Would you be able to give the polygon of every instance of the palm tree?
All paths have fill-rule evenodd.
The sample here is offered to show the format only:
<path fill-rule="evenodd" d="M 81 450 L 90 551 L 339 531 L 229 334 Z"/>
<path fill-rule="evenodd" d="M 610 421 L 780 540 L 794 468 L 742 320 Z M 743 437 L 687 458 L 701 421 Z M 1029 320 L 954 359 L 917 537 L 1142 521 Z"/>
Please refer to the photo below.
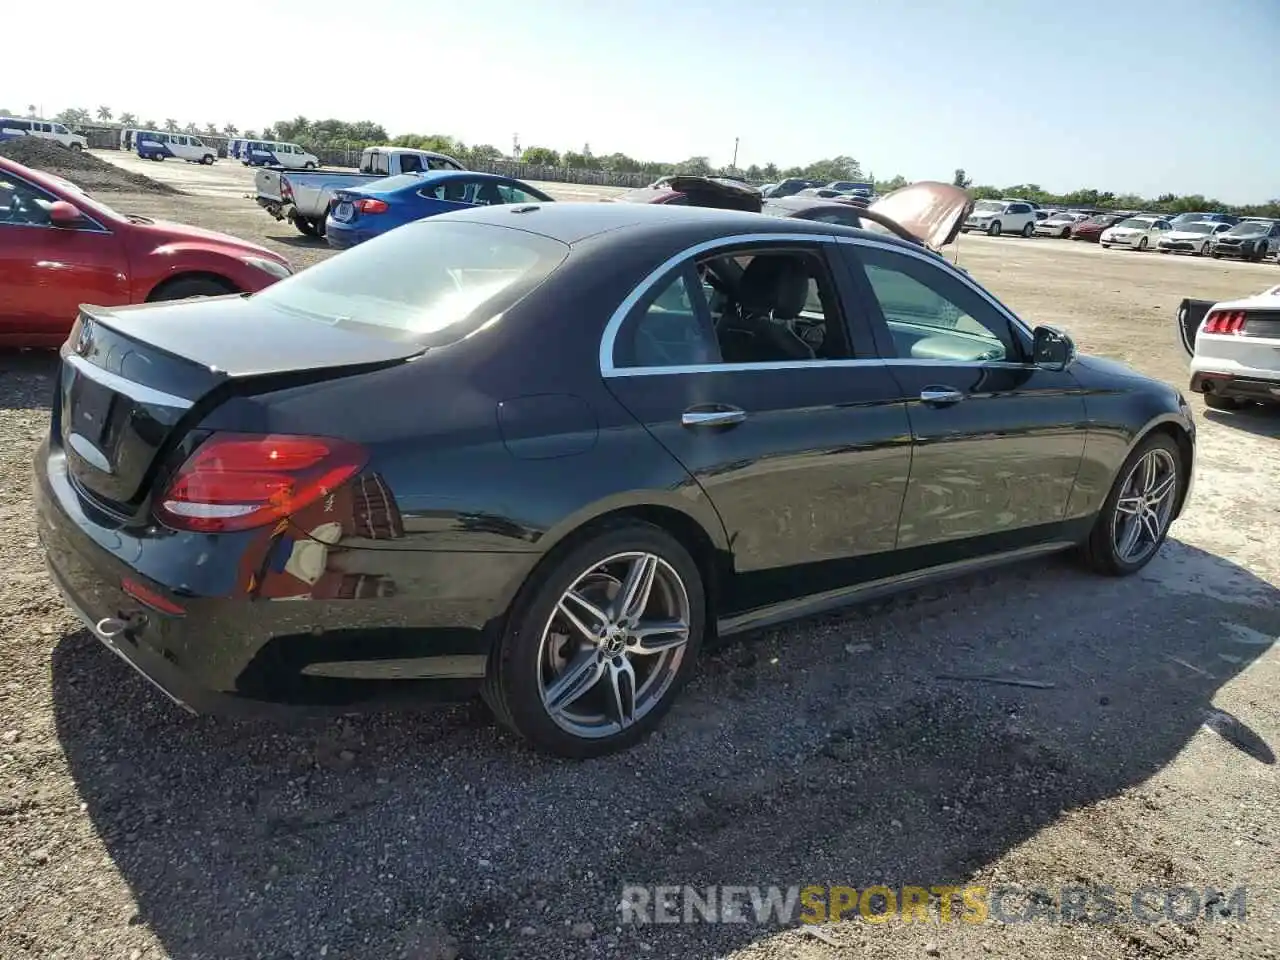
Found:
<path fill-rule="evenodd" d="M 169 132 L 176 132 L 178 129 L 178 124 L 175 119 L 169 118 L 164 121 L 165 130 Z"/>
<path fill-rule="evenodd" d="M 136 115 L 129 112 L 125 112 L 120 115 L 119 122 L 125 126 L 136 126 L 137 122 Z"/>
<path fill-rule="evenodd" d="M 239 132 L 239 128 L 235 124 L 228 122 L 223 128 L 223 133 L 230 137 L 234 137 Z"/>
<path fill-rule="evenodd" d="M 210 122 L 205 125 L 205 134 L 209 136 L 218 136 L 218 129 L 215 123 Z"/>
<path fill-rule="evenodd" d="M 34 104 L 29 104 L 27 108 L 28 116 L 30 118 L 35 118 L 37 114 L 37 106 Z"/>
<path fill-rule="evenodd" d="M 147 130 L 154 130 L 158 127 L 154 120 L 148 120 L 141 125 Z"/>
<path fill-rule="evenodd" d="M 99 120 L 105 122 L 110 122 L 113 116 L 113 112 L 110 107 L 104 105 L 98 107 L 96 112 Z"/>
<path fill-rule="evenodd" d="M 185 126 L 184 131 L 188 134 L 195 135 L 199 133 L 199 126 L 193 122 L 190 122 Z"/>

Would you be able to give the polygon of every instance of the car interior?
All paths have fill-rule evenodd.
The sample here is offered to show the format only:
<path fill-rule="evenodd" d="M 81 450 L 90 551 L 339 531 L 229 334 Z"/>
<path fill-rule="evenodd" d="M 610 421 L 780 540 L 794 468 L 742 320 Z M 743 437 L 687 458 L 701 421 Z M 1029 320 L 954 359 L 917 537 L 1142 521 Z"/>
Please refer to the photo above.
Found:
<path fill-rule="evenodd" d="M 851 357 L 832 285 L 822 258 L 806 252 L 768 252 L 711 256 L 681 270 L 640 308 L 644 312 L 622 328 L 616 349 L 622 366 L 660 367 L 720 363 L 771 363 Z M 978 296 L 926 264 L 899 257 L 876 262 L 882 255 L 870 252 L 863 265 L 891 335 L 899 358 L 969 362 L 993 362 L 1021 358 L 1016 341 L 1004 318 L 980 301 Z M 971 312 L 985 317 L 995 330 L 976 319 Z"/>
<path fill-rule="evenodd" d="M 51 202 L 38 197 L 30 190 L 12 181 L 0 180 L 0 223 L 27 225 L 45 225 L 49 223 Z"/>

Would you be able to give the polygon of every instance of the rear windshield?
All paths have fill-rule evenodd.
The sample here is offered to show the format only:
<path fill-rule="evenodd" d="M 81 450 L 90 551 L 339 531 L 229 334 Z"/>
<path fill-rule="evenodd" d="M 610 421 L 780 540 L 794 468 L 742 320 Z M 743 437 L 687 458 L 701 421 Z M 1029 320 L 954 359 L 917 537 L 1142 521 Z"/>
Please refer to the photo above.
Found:
<path fill-rule="evenodd" d="M 1121 227 L 1136 229 L 1149 229 L 1154 221 L 1132 218 L 1122 221 L 1117 225 Z"/>
<path fill-rule="evenodd" d="M 1188 222 L 1178 225 L 1181 232 L 1200 234 L 1208 234 L 1217 227 L 1217 223 L 1205 222 Z"/>
<path fill-rule="evenodd" d="M 491 224 L 434 218 L 401 226 L 255 293 L 253 298 L 320 322 L 364 325 L 394 336 L 409 337 L 433 346 L 462 338 L 509 307 L 563 263 L 570 249 L 566 244 L 543 236 Z"/>

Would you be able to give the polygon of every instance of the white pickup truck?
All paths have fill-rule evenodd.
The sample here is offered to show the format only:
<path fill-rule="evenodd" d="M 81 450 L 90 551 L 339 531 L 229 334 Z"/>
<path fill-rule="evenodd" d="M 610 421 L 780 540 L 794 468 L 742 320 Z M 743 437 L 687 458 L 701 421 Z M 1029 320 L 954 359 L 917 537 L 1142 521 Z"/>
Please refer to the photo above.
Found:
<path fill-rule="evenodd" d="M 322 236 L 330 203 L 336 190 L 346 189 L 389 176 L 433 170 L 466 170 L 465 166 L 451 157 L 430 151 L 386 146 L 366 148 L 362 153 L 358 170 L 287 170 L 280 167 L 264 167 L 256 173 L 256 202 L 279 221 L 288 220 L 305 236 Z"/>

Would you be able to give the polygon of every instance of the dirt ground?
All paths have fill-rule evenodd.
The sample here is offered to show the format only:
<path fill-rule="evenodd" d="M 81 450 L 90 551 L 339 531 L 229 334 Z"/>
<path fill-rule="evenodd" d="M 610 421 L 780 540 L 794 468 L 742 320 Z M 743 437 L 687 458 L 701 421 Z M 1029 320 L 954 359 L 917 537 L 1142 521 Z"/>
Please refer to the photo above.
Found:
<path fill-rule="evenodd" d="M 475 706 L 287 725 L 194 718 L 179 713 L 78 627 L 45 576 L 30 515 L 29 453 L 48 424 L 51 361 L 39 355 L 0 354 L 0 675 L 0 958 L 589 958 L 1138 958 L 1280 956 L 1280 648 L 1280 414 L 1207 412 L 1193 399 L 1200 429 L 1196 493 L 1162 553 L 1141 575 L 1117 582 L 1086 575 L 1063 558 L 1031 563 L 748 637 L 713 654 L 655 738 L 626 755 L 580 765 L 541 759 L 496 730 Z M 968 883 L 1059 889 L 1066 884 L 1115 887 L 1122 909 L 1140 887 L 1246 888 L 1246 918 L 1120 922 L 955 923 L 852 920 L 811 931 L 747 924 L 623 925 L 615 909 L 625 884 L 923 886 Z M 1179 298 L 1241 296 L 1280 281 L 1280 267 L 1111 251 L 1065 241 L 962 237 L 958 261 L 1026 320 L 1065 326 L 1083 351 L 1108 355 L 1185 389 L 1187 366 L 1172 325 Z M 103 198 L 119 209 L 198 224 L 260 241 L 305 266 L 329 254 L 252 204 L 250 172 L 223 161 L 211 168 L 124 158 L 122 163 L 188 192 L 186 196 L 116 194 Z M 941 679 L 938 674 L 1004 674 L 1047 685 L 1037 689 Z M 561 199 L 600 197 L 593 188 L 546 184 Z"/>

